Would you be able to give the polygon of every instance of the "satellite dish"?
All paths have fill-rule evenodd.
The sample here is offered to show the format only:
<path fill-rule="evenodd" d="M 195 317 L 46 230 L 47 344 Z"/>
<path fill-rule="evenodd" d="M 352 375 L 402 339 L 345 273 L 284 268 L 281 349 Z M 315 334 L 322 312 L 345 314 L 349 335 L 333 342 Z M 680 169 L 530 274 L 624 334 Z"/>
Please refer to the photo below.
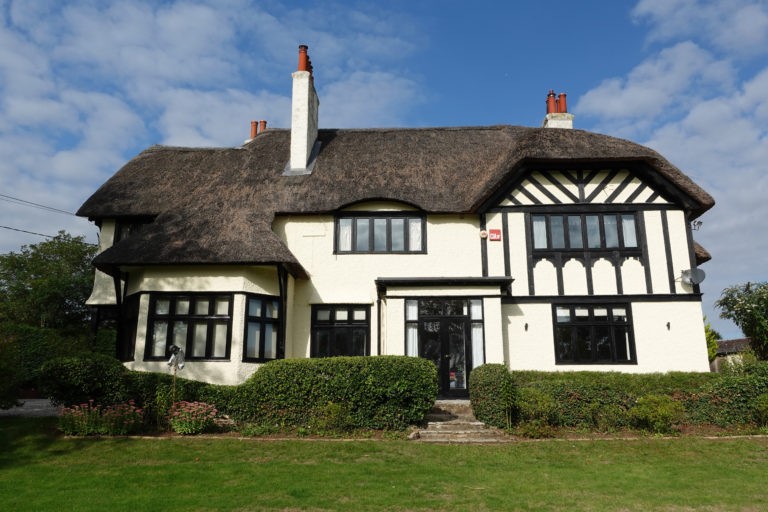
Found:
<path fill-rule="evenodd" d="M 689 285 L 696 285 L 700 283 L 705 279 L 706 275 L 704 271 L 695 267 L 690 269 L 682 271 L 681 279 L 682 283 Z"/>

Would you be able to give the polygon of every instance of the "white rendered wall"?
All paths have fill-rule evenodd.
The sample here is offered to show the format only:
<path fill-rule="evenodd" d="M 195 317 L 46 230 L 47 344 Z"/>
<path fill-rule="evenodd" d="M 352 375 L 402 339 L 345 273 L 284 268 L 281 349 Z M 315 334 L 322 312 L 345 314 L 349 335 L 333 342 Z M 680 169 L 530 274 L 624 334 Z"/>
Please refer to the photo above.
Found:
<path fill-rule="evenodd" d="M 555 365 L 555 358 L 552 308 L 551 304 L 510 304 L 502 306 L 502 314 L 507 321 L 504 333 L 509 352 L 508 367 L 513 370 L 570 371 L 614 371 L 636 373 L 679 371 L 709 372 L 709 368 L 700 302 L 651 302 L 633 303 L 631 306 L 637 364 L 608 365 L 604 364 L 570 365 Z M 665 326 L 670 321 L 670 330 Z"/>
<path fill-rule="evenodd" d="M 376 311 L 377 292 L 375 282 L 376 278 L 399 277 L 478 277 L 482 275 L 481 247 L 479 237 L 479 219 L 475 216 L 427 215 L 425 234 L 428 251 L 424 254 L 334 254 L 334 216 L 279 216 L 273 224 L 273 229 L 282 239 L 310 276 L 310 280 L 296 280 L 293 307 L 288 316 L 293 325 L 292 357 L 310 357 L 311 304 L 358 304 L 371 306 L 371 353 L 376 353 L 375 338 L 379 326 Z M 412 209 L 396 203 L 380 202 L 359 204 L 349 211 L 408 211 Z M 419 288 L 412 291 L 413 295 L 465 295 L 472 291 L 439 287 L 434 289 Z M 404 323 L 401 317 L 399 324 L 382 327 L 391 336 Z"/>
<path fill-rule="evenodd" d="M 96 269 L 94 277 L 94 284 L 92 292 L 88 299 L 86 300 L 86 304 L 91 306 L 100 305 L 116 305 L 116 299 L 114 281 L 112 277 Z M 113 219 L 107 219 L 102 221 L 99 233 L 99 243 L 98 252 L 100 253 L 112 246 L 114 242 L 116 223 Z"/>

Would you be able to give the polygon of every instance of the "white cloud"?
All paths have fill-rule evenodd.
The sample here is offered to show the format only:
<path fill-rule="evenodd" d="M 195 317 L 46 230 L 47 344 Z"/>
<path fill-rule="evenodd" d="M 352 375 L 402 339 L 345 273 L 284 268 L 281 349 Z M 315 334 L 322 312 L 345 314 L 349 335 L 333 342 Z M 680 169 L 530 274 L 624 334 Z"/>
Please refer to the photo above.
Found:
<path fill-rule="evenodd" d="M 602 123 L 614 124 L 607 131 L 614 133 L 621 132 L 630 135 L 637 135 L 662 118 L 679 115 L 701 99 L 701 90 L 709 93 L 731 89 L 734 77 L 728 62 L 715 60 L 709 52 L 689 41 L 684 41 L 661 51 L 637 65 L 627 76 L 607 79 L 581 97 L 574 110 L 578 114 L 600 118 Z"/>
<path fill-rule="evenodd" d="M 321 127 L 378 127 L 398 125 L 410 106 L 421 99 L 418 86 L 414 81 L 385 72 L 368 72 L 358 71 L 352 73 L 344 79 L 334 82 L 323 89 L 321 97 Z"/>
<path fill-rule="evenodd" d="M 651 24 L 650 40 L 657 42 L 666 42 L 683 38 L 687 38 L 712 44 L 721 51 L 738 55 L 742 57 L 752 57 L 766 54 L 768 41 L 768 4 L 762 1 L 746 0 L 730 0 L 726 2 L 718 0 L 640 0 L 633 11 L 633 15 L 637 21 L 647 21 Z"/>

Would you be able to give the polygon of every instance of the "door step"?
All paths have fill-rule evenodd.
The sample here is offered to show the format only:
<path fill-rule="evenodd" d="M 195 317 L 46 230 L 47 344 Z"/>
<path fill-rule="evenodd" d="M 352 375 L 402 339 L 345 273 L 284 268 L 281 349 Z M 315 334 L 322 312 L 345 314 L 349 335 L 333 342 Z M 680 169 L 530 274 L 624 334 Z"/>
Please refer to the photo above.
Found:
<path fill-rule="evenodd" d="M 430 412 L 426 416 L 427 424 L 426 428 L 413 432 L 409 438 L 423 442 L 438 443 L 494 443 L 509 442 L 509 438 L 500 430 L 486 425 L 475 419 L 469 400 L 438 400 Z"/>

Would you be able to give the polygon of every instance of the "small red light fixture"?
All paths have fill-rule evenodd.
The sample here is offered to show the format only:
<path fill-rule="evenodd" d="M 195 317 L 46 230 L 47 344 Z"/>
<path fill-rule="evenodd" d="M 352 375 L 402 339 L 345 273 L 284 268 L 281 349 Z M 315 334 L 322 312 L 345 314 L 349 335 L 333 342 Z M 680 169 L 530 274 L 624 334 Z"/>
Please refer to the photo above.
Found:
<path fill-rule="evenodd" d="M 501 241 L 502 237 L 500 229 L 490 229 L 488 239 L 491 241 Z"/>

